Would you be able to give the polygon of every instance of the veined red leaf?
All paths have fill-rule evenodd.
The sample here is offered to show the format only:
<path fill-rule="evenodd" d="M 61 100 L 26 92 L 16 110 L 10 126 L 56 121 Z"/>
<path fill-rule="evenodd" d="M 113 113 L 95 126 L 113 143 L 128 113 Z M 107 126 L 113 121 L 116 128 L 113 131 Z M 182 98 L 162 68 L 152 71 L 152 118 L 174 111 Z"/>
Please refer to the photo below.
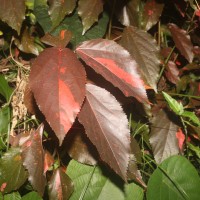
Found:
<path fill-rule="evenodd" d="M 120 41 L 120 43 L 123 47 L 129 51 L 131 55 L 139 65 L 141 73 L 146 83 L 150 85 L 156 92 L 157 90 L 157 82 L 159 77 L 160 65 L 159 52 L 159 48 L 154 38 L 149 34 L 145 31 L 138 29 L 135 27 L 130 26 L 125 28 Z"/>
<path fill-rule="evenodd" d="M 189 35 L 185 30 L 181 29 L 174 24 L 172 23 L 169 24 L 169 29 L 171 33 L 175 44 L 177 48 L 184 57 L 191 63 L 193 59 L 194 55 L 193 50 L 193 45 L 192 43 Z"/>
<path fill-rule="evenodd" d="M 17 31 L 17 32 L 19 36 L 23 20 L 25 19 L 25 0 L 0 0 L 1 9 L 0 10 L 0 19 L 5 22 L 10 26 Z"/>
<path fill-rule="evenodd" d="M 35 60 L 32 67 L 30 75 L 30 86 L 40 110 L 44 113 L 46 119 L 54 131 L 58 138 L 61 145 L 64 138 L 68 131 L 71 127 L 79 111 L 85 96 L 85 92 L 86 74 L 84 69 L 81 64 L 77 59 L 75 55 L 71 50 L 67 49 L 62 49 L 53 47 L 44 50 Z"/>
<path fill-rule="evenodd" d="M 115 42 L 110 40 L 102 39 L 95 39 L 93 40 L 87 41 L 83 43 L 76 50 L 79 56 L 91 67 L 98 73 L 102 75 L 103 77 L 117 87 L 127 96 L 131 96 L 136 97 L 138 101 L 143 102 L 148 102 L 147 96 L 143 82 L 138 72 L 138 67 L 137 63 L 133 60 L 128 52 L 122 47 Z"/>
<path fill-rule="evenodd" d="M 96 147 L 100 155 L 101 159 L 107 163 L 113 170 L 125 180 L 127 179 L 126 173 L 128 165 L 130 149 L 130 135 L 128 127 L 128 122 L 127 118 L 120 105 L 115 98 L 106 90 L 91 84 L 86 84 L 86 99 L 79 115 L 79 120 L 83 125 L 89 138 Z"/>
<path fill-rule="evenodd" d="M 49 199 L 52 200 L 65 200 L 69 199 L 70 196 L 73 191 L 73 184 L 71 180 L 68 176 L 68 175 L 63 172 L 61 168 L 59 168 L 55 170 L 53 175 L 49 183 Z"/>
<path fill-rule="evenodd" d="M 78 7 L 78 13 L 82 20 L 83 28 L 82 36 L 83 35 L 84 35 L 87 30 L 96 22 L 98 21 L 98 17 L 99 15 L 103 10 L 103 0 L 79 0 Z"/>
<path fill-rule="evenodd" d="M 44 174 L 44 154 L 42 144 L 43 125 L 40 125 L 37 130 L 32 130 L 28 139 L 23 143 L 22 148 L 22 154 L 23 164 L 28 171 L 29 176 L 28 179 L 32 185 L 35 190 L 36 190 L 42 197 L 44 192 L 46 181 Z M 22 140 L 23 138 L 19 139 Z"/>
<path fill-rule="evenodd" d="M 168 116 L 164 110 L 160 110 L 159 112 L 155 114 L 151 121 L 152 124 L 151 129 L 150 139 L 150 143 L 152 146 L 154 157 L 156 161 L 158 164 L 160 163 L 167 158 L 173 155 L 177 155 L 179 152 L 178 141 L 176 137 L 176 132 L 177 134 L 178 127 L 174 122 L 170 120 Z"/>

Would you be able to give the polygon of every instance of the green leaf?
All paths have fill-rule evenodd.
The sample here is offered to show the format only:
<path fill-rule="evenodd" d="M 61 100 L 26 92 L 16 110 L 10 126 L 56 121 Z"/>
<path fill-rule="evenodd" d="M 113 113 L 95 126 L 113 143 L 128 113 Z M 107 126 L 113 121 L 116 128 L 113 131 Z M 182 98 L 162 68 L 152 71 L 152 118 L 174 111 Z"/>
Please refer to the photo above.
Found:
<path fill-rule="evenodd" d="M 8 194 L 4 195 L 4 200 L 21 200 L 21 196 L 20 196 L 19 192 L 15 192 Z"/>
<path fill-rule="evenodd" d="M 24 168 L 22 164 L 22 160 L 20 150 L 19 148 L 12 148 L 4 154 L 0 160 L 0 187 L 4 186 L 4 188 L 3 192 L 10 192 L 14 190 L 16 190 L 26 181 L 27 177 L 27 172 Z"/>
<path fill-rule="evenodd" d="M 111 181 L 109 178 L 104 175 L 100 167 L 92 167 L 87 165 L 81 164 L 73 160 L 69 163 L 67 170 L 67 173 L 72 180 L 74 184 L 74 191 L 71 197 L 70 196 L 70 200 L 84 199 L 85 200 L 112 200 L 110 199 L 119 200 L 124 200 L 123 187 L 119 185 L 115 185 L 117 184 L 115 178 L 117 177 L 113 176 L 112 175 L 112 180 L 114 181 L 115 180 L 115 183 Z M 118 184 L 119 184 L 119 180 L 118 179 Z"/>
<path fill-rule="evenodd" d="M 173 112 L 174 112 L 178 115 L 182 115 L 182 114 L 184 111 L 183 105 L 175 100 L 175 99 L 171 97 L 171 96 L 164 92 L 162 92 L 163 95 L 168 104 Z"/>
<path fill-rule="evenodd" d="M 6 100 L 8 102 L 11 95 L 13 91 L 11 87 L 9 86 L 7 81 L 2 74 L 1 76 L 0 74 L 0 93 Z"/>
<path fill-rule="evenodd" d="M 139 200 L 143 200 L 144 194 L 144 190 L 140 187 L 134 183 L 129 183 L 131 184 L 126 184 L 125 187 L 125 200 L 134 200 L 132 199 Z"/>
<path fill-rule="evenodd" d="M 189 111 L 185 111 L 180 115 L 189 119 L 189 121 L 190 121 L 199 126 L 200 126 L 200 121 L 198 117 L 196 116 L 194 112 Z"/>
<path fill-rule="evenodd" d="M 11 27 L 17 31 L 17 32 L 19 36 L 20 32 L 23 20 L 25 19 L 25 0 L 17 0 L 19 1 L 13 0 L 0 0 L 1 9 L 0 10 L 0 19 L 6 23 Z"/>
<path fill-rule="evenodd" d="M 106 31 L 109 18 L 108 17 L 107 13 L 104 12 L 100 18 L 97 24 L 95 25 L 83 35 L 82 34 L 83 29 L 82 28 L 82 23 L 77 13 L 77 12 L 70 16 L 71 17 L 66 17 L 65 19 L 60 25 L 53 33 L 53 35 L 59 35 L 60 31 L 66 29 L 72 32 L 73 34 L 72 40 L 70 42 L 72 46 L 70 46 L 74 49 L 79 44 L 84 41 L 92 39 L 101 38 L 103 37 Z"/>
<path fill-rule="evenodd" d="M 190 149 L 195 152 L 195 153 L 200 160 L 200 148 L 197 146 L 195 146 L 190 143 L 187 144 Z"/>
<path fill-rule="evenodd" d="M 0 137 L 3 133 L 4 134 L 8 132 L 8 127 L 11 119 L 10 118 L 10 108 L 7 106 L 4 107 L 3 106 L 1 110 L 0 108 Z"/>
<path fill-rule="evenodd" d="M 42 199 L 37 192 L 33 191 L 31 192 L 30 192 L 22 197 L 21 200 L 42 200 Z"/>
<path fill-rule="evenodd" d="M 98 21 L 98 17 L 99 15 L 103 10 L 103 1 L 101 0 L 79 0 L 78 9 L 78 13 L 82 19 L 83 29 L 82 35 L 86 34 L 85 33 L 94 23 Z"/>
<path fill-rule="evenodd" d="M 198 174 L 198 173 L 194 167 L 185 157 L 179 156 L 172 156 L 161 163 L 151 176 L 148 183 L 147 192 L 147 200 L 167 200 L 171 199 L 176 200 L 195 200 L 199 199 L 200 193 L 199 187 L 200 183 L 200 178 Z"/>
<path fill-rule="evenodd" d="M 54 28 L 60 24 L 60 22 L 64 19 L 65 15 L 71 14 L 75 8 L 76 4 L 76 1 L 74 0 L 51 0 L 50 2 L 49 0 L 50 7 L 49 12 L 51 17 L 52 23 L 52 28 Z"/>
<path fill-rule="evenodd" d="M 3 195 L 0 191 L 0 200 L 3 200 Z"/>
<path fill-rule="evenodd" d="M 37 21 L 41 26 L 43 29 L 45 33 L 50 31 L 52 26 L 52 22 L 49 14 L 48 11 L 49 8 L 47 4 L 47 0 L 35 0 L 34 3 L 34 11 L 33 9 L 34 14 L 36 17 Z"/>

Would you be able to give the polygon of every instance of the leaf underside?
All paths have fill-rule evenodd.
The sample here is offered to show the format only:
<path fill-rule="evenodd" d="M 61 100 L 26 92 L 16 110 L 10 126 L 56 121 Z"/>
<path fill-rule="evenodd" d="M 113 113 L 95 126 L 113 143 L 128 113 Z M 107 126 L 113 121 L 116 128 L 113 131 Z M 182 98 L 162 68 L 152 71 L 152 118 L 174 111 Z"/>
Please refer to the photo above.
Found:
<path fill-rule="evenodd" d="M 146 93 L 143 82 L 138 72 L 138 66 L 136 62 L 132 59 L 128 52 L 122 47 L 113 41 L 105 39 L 95 39 L 89 41 L 83 42 L 76 50 L 79 56 L 91 67 L 98 73 L 102 75 L 105 79 L 112 83 L 114 86 L 119 88 L 126 96 L 131 96 L 135 97 L 138 101 L 143 102 L 148 102 Z"/>
<path fill-rule="evenodd" d="M 86 74 L 84 69 L 81 64 L 77 59 L 75 55 L 71 50 L 52 47 L 44 50 L 35 60 L 32 67 L 30 75 L 30 87 L 33 92 L 36 102 L 41 110 L 45 116 L 47 121 L 50 125 L 58 138 L 61 146 L 62 141 L 74 122 L 76 117 L 79 112 L 85 96 L 85 92 Z"/>
<path fill-rule="evenodd" d="M 100 155 L 101 159 L 107 163 L 115 172 L 125 180 L 127 179 L 126 174 L 128 165 L 130 149 L 130 135 L 128 127 L 128 122 L 127 118 L 120 105 L 114 97 L 106 90 L 91 84 L 87 84 L 86 89 L 86 99 L 79 115 L 79 120 L 83 125 L 89 138 L 96 147 Z"/>

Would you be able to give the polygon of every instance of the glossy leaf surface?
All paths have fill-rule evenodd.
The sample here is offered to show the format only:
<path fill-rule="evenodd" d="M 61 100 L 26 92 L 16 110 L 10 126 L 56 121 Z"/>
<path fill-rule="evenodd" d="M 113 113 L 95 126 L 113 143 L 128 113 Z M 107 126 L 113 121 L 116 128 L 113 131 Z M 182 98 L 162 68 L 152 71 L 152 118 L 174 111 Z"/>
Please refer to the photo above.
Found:
<path fill-rule="evenodd" d="M 73 191 L 73 184 L 68 176 L 63 172 L 61 168 L 59 168 L 54 171 L 54 172 L 49 183 L 49 199 L 52 200 L 68 200 L 70 196 Z"/>
<path fill-rule="evenodd" d="M 173 155 L 177 155 L 179 152 L 178 141 L 176 137 L 176 134 L 178 130 L 178 126 L 172 121 L 169 118 L 165 111 L 161 109 L 158 113 L 157 112 L 150 122 L 152 123 L 151 130 L 150 139 L 150 143 L 152 146 L 154 157 L 157 163 L 160 163 L 167 158 Z"/>
<path fill-rule="evenodd" d="M 1 192 L 11 192 L 11 191 L 19 189 L 24 183 L 27 179 L 28 175 L 26 170 L 25 169 L 22 164 L 22 159 L 21 155 L 20 150 L 19 148 L 12 148 L 4 154 L 0 160 L 0 184 Z"/>
<path fill-rule="evenodd" d="M 98 21 L 98 17 L 101 12 L 102 14 L 103 8 L 103 1 L 101 0 L 79 0 L 78 7 L 78 13 L 82 20 L 83 27 L 83 31 L 82 34 L 84 35 L 87 30 L 96 22 Z M 89 11 L 88 9 L 89 7 Z"/>
<path fill-rule="evenodd" d="M 44 192 L 46 182 L 44 174 L 44 154 L 42 145 L 42 141 L 43 127 L 41 124 L 37 130 L 33 130 L 30 132 L 29 139 L 28 137 L 25 141 L 23 138 L 20 139 L 22 144 L 22 154 L 23 164 L 28 171 L 29 176 L 28 179 L 35 190 L 42 196 Z M 23 142 L 22 140 L 24 140 L 24 144 Z"/>
<path fill-rule="evenodd" d="M 25 19 L 25 0 L 17 0 L 19 1 L 13 0 L 0 0 L 1 9 L 0 10 L 0 19 L 5 22 L 12 28 L 17 31 L 17 32 L 19 36 L 20 32 L 23 20 Z"/>
<path fill-rule="evenodd" d="M 67 49 L 52 48 L 48 48 L 43 51 L 34 61 L 30 75 L 30 87 L 34 94 L 36 101 L 39 106 L 40 110 L 45 114 L 46 119 L 56 134 L 61 145 L 65 136 L 71 127 L 79 111 L 85 96 L 85 88 L 86 76 L 85 71 L 81 64 L 77 59 L 75 55 L 71 50 Z"/>
<path fill-rule="evenodd" d="M 138 72 L 138 66 L 136 62 L 131 57 L 128 52 L 122 47 L 113 41 L 104 39 L 98 39 L 94 40 L 87 41 L 81 44 L 76 50 L 79 56 L 91 67 L 98 73 L 102 75 L 105 79 L 112 83 L 116 87 L 117 87 L 127 96 L 131 96 L 135 97 L 138 101 L 143 102 L 143 101 L 148 102 L 143 82 Z"/>
<path fill-rule="evenodd" d="M 166 199 L 181 200 L 192 199 L 196 200 L 199 198 L 200 194 L 199 186 L 200 182 L 200 178 L 196 170 L 192 164 L 185 158 L 181 156 L 172 156 L 161 163 L 151 176 L 148 183 L 147 196 L 147 200 L 161 200 Z"/>
<path fill-rule="evenodd" d="M 138 65 L 141 73 L 146 83 L 150 85 L 156 92 L 157 90 L 157 83 L 159 75 L 160 68 L 159 49 L 154 39 L 151 35 L 144 31 L 131 26 L 125 28 L 124 31 L 122 35 L 122 39 L 120 40 L 120 44 L 126 49 L 130 52 L 131 56 L 134 58 Z"/>
<path fill-rule="evenodd" d="M 124 196 L 123 192 L 120 188 L 119 185 L 122 183 L 117 180 L 113 176 L 112 182 L 111 179 L 110 178 L 104 175 L 100 167 L 93 167 L 86 165 L 81 164 L 73 160 L 69 163 L 67 170 L 67 173 L 72 180 L 74 184 L 74 191 L 71 197 L 70 196 L 70 200 L 84 199 L 85 200 L 109 200 L 113 199 L 118 200 L 124 200 Z"/>
<path fill-rule="evenodd" d="M 130 148 L 130 135 L 128 127 L 128 122 L 127 118 L 120 105 L 114 97 L 106 90 L 91 84 L 87 84 L 86 89 L 86 99 L 79 115 L 79 121 L 84 127 L 89 138 L 96 147 L 100 155 L 101 159 L 107 163 L 112 169 L 126 181 L 126 173 L 128 165 Z"/>

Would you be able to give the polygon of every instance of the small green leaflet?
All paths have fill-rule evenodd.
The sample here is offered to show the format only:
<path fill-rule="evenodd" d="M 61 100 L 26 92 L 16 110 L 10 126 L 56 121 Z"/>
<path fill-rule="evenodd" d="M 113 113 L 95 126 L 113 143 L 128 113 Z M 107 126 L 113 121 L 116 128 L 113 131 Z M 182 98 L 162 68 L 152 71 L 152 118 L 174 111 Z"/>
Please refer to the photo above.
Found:
<path fill-rule="evenodd" d="M 176 113 L 178 115 L 182 115 L 184 111 L 183 105 L 175 100 L 175 99 L 171 97 L 171 96 L 164 92 L 162 92 L 163 95 L 168 104 L 172 111 Z"/>
<path fill-rule="evenodd" d="M 196 116 L 194 112 L 189 111 L 185 111 L 180 115 L 189 119 L 189 122 L 192 122 L 196 125 L 200 126 L 200 121 L 197 116 Z"/>

